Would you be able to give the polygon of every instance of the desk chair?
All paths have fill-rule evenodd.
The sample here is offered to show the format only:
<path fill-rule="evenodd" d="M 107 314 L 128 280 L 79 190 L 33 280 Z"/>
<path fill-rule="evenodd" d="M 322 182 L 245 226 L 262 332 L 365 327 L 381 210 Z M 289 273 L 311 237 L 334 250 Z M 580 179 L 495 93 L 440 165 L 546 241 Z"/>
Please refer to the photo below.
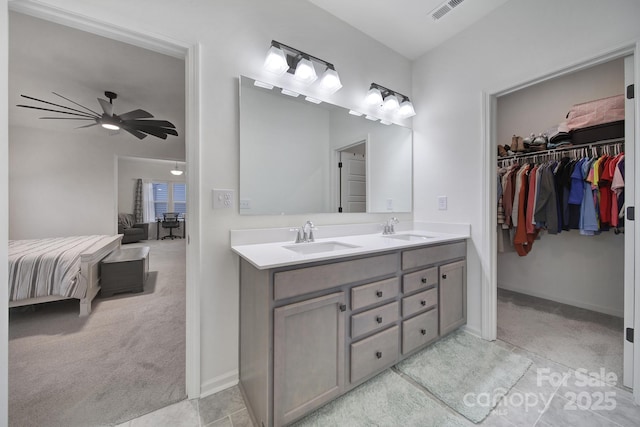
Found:
<path fill-rule="evenodd" d="M 162 227 L 169 230 L 169 235 L 163 236 L 162 239 L 171 238 L 169 239 L 182 238 L 179 236 L 173 235 L 173 229 L 180 227 L 179 217 L 181 213 L 163 213 L 163 219 L 161 223 Z"/>

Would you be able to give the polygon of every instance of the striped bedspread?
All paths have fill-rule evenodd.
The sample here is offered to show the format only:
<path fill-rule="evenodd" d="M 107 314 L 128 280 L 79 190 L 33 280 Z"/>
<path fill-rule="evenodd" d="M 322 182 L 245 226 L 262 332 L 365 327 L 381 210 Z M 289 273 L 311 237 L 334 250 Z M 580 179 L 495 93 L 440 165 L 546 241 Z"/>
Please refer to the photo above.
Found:
<path fill-rule="evenodd" d="M 48 296 L 58 296 L 82 299 L 86 293 L 86 282 L 79 280 L 81 264 L 81 254 L 92 251 L 102 246 L 104 239 L 112 236 L 97 235 L 26 240 L 9 240 L 9 301 L 16 301 L 24 299 Z"/>

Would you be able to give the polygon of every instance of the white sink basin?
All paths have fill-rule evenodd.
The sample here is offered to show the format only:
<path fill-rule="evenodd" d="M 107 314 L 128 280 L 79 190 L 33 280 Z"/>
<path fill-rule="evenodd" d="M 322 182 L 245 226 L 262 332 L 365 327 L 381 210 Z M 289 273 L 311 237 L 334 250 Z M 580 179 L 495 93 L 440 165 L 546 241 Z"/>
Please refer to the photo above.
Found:
<path fill-rule="evenodd" d="M 284 248 L 297 253 L 305 255 L 336 251 L 339 250 L 356 248 L 360 246 L 333 241 L 323 242 L 300 243 L 292 245 L 283 246 Z"/>
<path fill-rule="evenodd" d="M 392 235 L 384 235 L 381 237 L 400 240 L 409 241 L 427 241 L 427 240 L 435 238 L 436 236 L 425 235 L 411 234 L 394 234 Z"/>

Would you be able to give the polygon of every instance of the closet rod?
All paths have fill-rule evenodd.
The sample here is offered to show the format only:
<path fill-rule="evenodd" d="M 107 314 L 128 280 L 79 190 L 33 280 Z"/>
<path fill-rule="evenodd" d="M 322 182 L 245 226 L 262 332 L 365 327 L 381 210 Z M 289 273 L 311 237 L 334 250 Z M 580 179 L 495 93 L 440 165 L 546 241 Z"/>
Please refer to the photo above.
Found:
<path fill-rule="evenodd" d="M 624 143 L 624 138 L 616 138 L 614 139 L 604 140 L 587 144 L 572 145 L 560 147 L 552 149 L 531 152 L 522 154 L 518 154 L 510 156 L 498 157 L 497 159 L 498 161 L 507 160 L 515 160 L 532 156 L 536 156 L 552 154 L 558 152 L 580 149 L 588 149 L 600 146 L 611 144 Z"/>

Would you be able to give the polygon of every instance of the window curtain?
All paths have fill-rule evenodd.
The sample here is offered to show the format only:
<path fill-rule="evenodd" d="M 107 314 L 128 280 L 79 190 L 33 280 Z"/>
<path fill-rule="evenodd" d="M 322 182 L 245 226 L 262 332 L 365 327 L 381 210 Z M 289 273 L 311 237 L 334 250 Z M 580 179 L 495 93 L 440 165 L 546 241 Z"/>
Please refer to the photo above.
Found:
<path fill-rule="evenodd" d="M 153 185 L 151 181 L 147 182 L 143 182 L 142 186 L 143 206 L 143 218 L 145 223 L 151 223 L 156 221 L 155 214 L 155 207 L 153 191 Z"/>
<path fill-rule="evenodd" d="M 136 183 L 134 203 L 134 217 L 136 223 L 148 222 L 143 219 L 145 209 L 143 207 L 143 184 L 142 179 L 137 179 Z"/>

